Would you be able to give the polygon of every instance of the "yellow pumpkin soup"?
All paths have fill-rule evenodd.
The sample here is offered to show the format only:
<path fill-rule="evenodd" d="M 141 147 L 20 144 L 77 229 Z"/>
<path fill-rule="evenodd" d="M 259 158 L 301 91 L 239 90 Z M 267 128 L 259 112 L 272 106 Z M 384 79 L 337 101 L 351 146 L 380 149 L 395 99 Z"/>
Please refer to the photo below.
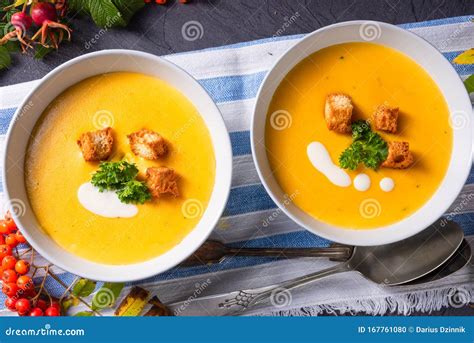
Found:
<path fill-rule="evenodd" d="M 215 171 L 215 162 L 212 142 L 206 126 L 199 113 L 185 96 L 162 80 L 139 73 L 117 72 L 89 78 L 69 88 L 55 99 L 45 110 L 33 133 L 28 146 L 25 167 L 25 181 L 29 199 L 40 226 L 59 245 L 71 253 L 92 261 L 108 264 L 130 264 L 150 259 L 164 253 L 178 244 L 197 224 L 207 205 L 214 185 Z M 88 210 L 79 200 L 79 189 L 91 180 L 92 175 L 100 168 L 99 162 L 86 161 L 77 142 L 81 135 L 110 126 L 113 139 L 113 150 L 108 160 L 112 162 L 125 161 L 135 165 L 138 170 L 137 180 L 145 180 L 147 167 L 159 171 L 166 166 L 178 175 L 179 196 L 165 195 L 142 203 L 124 204 L 126 215 L 104 216 Z M 130 139 L 132 132 L 137 135 L 141 132 L 157 132 L 167 143 L 167 154 L 150 160 L 140 157 L 131 149 Z M 98 202 L 99 207 L 105 204 Z"/>
<path fill-rule="evenodd" d="M 376 228 L 397 222 L 410 215 L 427 202 L 437 189 L 445 175 L 450 160 L 452 145 L 452 130 L 449 124 L 449 113 L 446 102 L 437 86 L 424 69 L 410 58 L 392 48 L 370 43 L 345 43 L 325 48 L 311 55 L 293 68 L 285 77 L 275 92 L 268 110 L 265 137 L 268 159 L 275 178 L 285 193 L 298 195 L 292 199 L 298 207 L 320 221 L 343 228 L 362 229 Z M 345 100 L 352 101 L 352 122 L 363 119 L 368 121 L 369 126 L 391 147 L 407 148 L 408 144 L 391 145 L 391 142 L 408 142 L 411 153 L 410 160 L 404 165 L 396 165 L 396 157 L 389 155 L 386 161 L 377 168 L 369 168 L 360 163 L 354 170 L 341 168 L 339 157 L 353 142 L 350 125 L 336 126 L 341 123 L 327 123 L 325 116 L 325 103 L 330 96 L 343 107 Z M 377 109 L 385 109 L 399 108 L 397 129 L 387 126 L 385 131 L 377 131 L 373 118 Z"/>

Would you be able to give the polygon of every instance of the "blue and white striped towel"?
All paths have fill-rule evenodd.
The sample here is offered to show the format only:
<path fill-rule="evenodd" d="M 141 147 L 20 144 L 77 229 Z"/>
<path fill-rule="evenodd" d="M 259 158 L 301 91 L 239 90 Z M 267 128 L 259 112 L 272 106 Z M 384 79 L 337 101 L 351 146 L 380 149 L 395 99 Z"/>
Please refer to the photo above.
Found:
<path fill-rule="evenodd" d="M 193 52 L 164 56 L 170 61 L 184 68 L 204 86 L 218 105 L 223 115 L 231 136 L 234 158 L 234 171 L 231 194 L 223 217 L 211 237 L 238 246 L 261 247 L 315 247 L 326 246 L 329 242 L 302 229 L 281 213 L 275 216 L 276 207 L 267 194 L 259 180 L 251 158 L 249 132 L 251 114 L 258 88 L 269 68 L 285 51 L 304 36 L 300 35 L 273 38 Z M 270 305 L 266 308 L 252 311 L 248 314 L 315 315 L 323 310 L 347 312 L 364 311 L 369 314 L 383 314 L 389 312 L 408 314 L 414 310 L 428 312 L 450 304 L 450 295 L 455 289 L 470 298 L 473 293 L 474 270 L 471 264 L 449 277 L 426 285 L 387 288 L 376 285 L 366 280 L 356 273 L 347 273 L 327 278 L 292 294 L 292 299 L 281 306 Z M 334 263 L 323 259 L 274 260 L 266 258 L 232 258 L 218 265 L 185 268 L 179 267 L 157 276 L 137 283 L 158 295 L 161 300 L 168 303 L 195 297 L 271 284 L 319 270 L 330 266 Z M 448 60 L 452 61 L 455 56 L 474 45 L 474 25 L 471 21 L 473 17 L 466 16 L 411 24 L 400 25 L 426 39 L 441 51 Z M 0 149 L 16 106 L 20 103 L 23 94 L 32 88 L 38 80 L 0 88 Z M 457 202 L 463 201 L 464 206 L 453 205 L 448 214 L 463 227 L 470 243 L 474 246 L 474 203 L 462 200 L 474 192 L 474 171 L 472 171 L 467 184 Z M 474 65 L 454 66 L 463 78 L 474 73 Z M 52 293 L 59 296 L 63 290 L 55 281 L 49 280 L 47 286 Z M 68 283 L 73 281 L 75 276 L 53 267 L 62 280 Z M 0 315 L 12 314 L 4 309 L 2 294 L 0 300 Z M 265 219 L 274 216 L 271 226 Z M 127 285 L 122 296 L 126 294 L 131 285 Z M 77 311 L 85 309 L 78 305 Z M 202 314 L 207 315 L 204 308 Z"/>

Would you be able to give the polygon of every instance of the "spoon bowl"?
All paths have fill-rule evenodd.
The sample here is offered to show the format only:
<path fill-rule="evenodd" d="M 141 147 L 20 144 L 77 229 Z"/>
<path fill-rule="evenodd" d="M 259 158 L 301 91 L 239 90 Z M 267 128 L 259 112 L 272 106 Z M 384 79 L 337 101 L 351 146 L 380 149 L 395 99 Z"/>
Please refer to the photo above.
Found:
<path fill-rule="evenodd" d="M 356 247 L 351 257 L 347 262 L 350 269 L 358 271 L 367 278 L 376 283 L 390 285 L 397 285 L 409 282 L 428 274 L 440 266 L 450 258 L 457 250 L 463 241 L 464 235 L 463 231 L 457 223 L 444 220 L 439 220 L 429 228 L 405 240 L 385 245 L 370 247 Z"/>

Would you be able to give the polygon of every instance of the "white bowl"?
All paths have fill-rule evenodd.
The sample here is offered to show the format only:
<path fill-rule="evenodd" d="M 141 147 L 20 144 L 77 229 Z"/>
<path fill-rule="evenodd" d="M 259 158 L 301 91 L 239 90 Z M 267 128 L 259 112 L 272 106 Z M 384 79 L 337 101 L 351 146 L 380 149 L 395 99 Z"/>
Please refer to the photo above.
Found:
<path fill-rule="evenodd" d="M 471 103 L 461 79 L 447 60 L 432 46 L 421 38 L 405 30 L 386 23 L 369 21 L 350 21 L 329 26 L 311 33 L 287 51 L 275 64 L 264 80 L 260 88 L 255 106 L 251 131 L 251 143 L 254 159 L 260 179 L 273 200 L 291 219 L 311 232 L 333 241 L 354 245 L 376 245 L 385 244 L 401 240 L 416 234 L 435 222 L 449 207 L 459 194 L 468 177 L 472 162 L 472 110 Z M 264 140 L 267 111 L 273 95 L 280 82 L 296 64 L 313 53 L 325 47 L 347 42 L 363 42 L 369 41 L 391 47 L 409 56 L 425 69 L 437 84 L 444 96 L 451 114 L 451 120 L 457 127 L 453 131 L 453 151 L 447 172 L 438 189 L 425 205 L 408 217 L 391 225 L 368 230 L 354 230 L 332 226 L 315 219 L 293 204 L 283 205 L 284 193 L 275 179 L 269 165 L 264 144 Z"/>
<path fill-rule="evenodd" d="M 218 109 L 208 94 L 190 75 L 170 62 L 150 54 L 128 50 L 107 50 L 81 56 L 71 60 L 55 69 L 43 78 L 38 86 L 34 88 L 19 107 L 8 132 L 4 157 L 3 177 L 6 195 L 13 206 L 21 204 L 22 211 L 13 211 L 14 219 L 31 245 L 42 255 L 60 268 L 89 279 L 114 282 L 144 279 L 170 269 L 184 260 L 198 248 L 207 238 L 215 226 L 223 211 L 230 191 L 232 167 L 232 153 L 230 141 L 224 122 Z M 59 246 L 41 230 L 29 203 L 25 188 L 23 167 L 29 135 L 46 106 L 64 90 L 84 79 L 99 74 L 118 71 L 138 72 L 154 76 L 163 80 L 180 91 L 193 103 L 206 123 L 213 144 L 216 164 L 215 184 L 207 207 L 198 225 L 176 246 L 160 256 L 140 263 L 124 265 L 109 265 L 92 262 L 71 254 Z"/>

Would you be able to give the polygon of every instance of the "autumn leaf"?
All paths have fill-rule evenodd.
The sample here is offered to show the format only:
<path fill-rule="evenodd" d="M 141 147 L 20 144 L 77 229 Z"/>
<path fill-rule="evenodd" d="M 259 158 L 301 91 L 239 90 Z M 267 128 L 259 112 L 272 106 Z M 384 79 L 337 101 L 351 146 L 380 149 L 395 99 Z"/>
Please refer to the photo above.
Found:
<path fill-rule="evenodd" d="M 454 63 L 459 64 L 474 64 L 474 48 L 472 48 L 462 53 L 456 57 L 453 61 Z"/>
<path fill-rule="evenodd" d="M 147 300 L 149 296 L 149 292 L 141 287 L 136 286 L 131 289 L 129 294 L 125 297 L 116 310 L 115 313 L 116 316 L 138 316 L 142 311 L 147 304 Z"/>
<path fill-rule="evenodd" d="M 146 316 L 171 316 L 173 315 L 171 311 L 161 302 L 157 296 L 155 296 L 152 298 L 147 302 L 153 306 L 143 315 Z"/>

